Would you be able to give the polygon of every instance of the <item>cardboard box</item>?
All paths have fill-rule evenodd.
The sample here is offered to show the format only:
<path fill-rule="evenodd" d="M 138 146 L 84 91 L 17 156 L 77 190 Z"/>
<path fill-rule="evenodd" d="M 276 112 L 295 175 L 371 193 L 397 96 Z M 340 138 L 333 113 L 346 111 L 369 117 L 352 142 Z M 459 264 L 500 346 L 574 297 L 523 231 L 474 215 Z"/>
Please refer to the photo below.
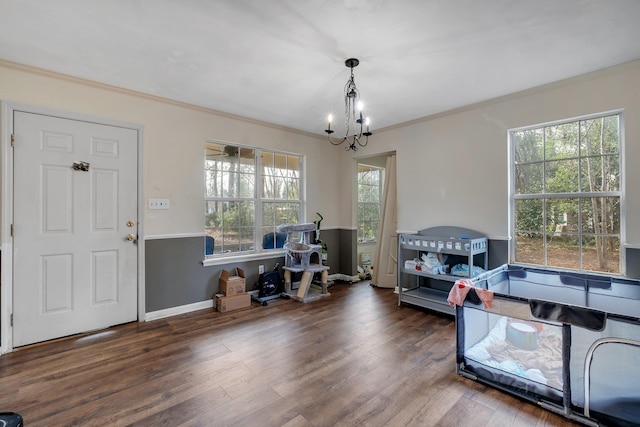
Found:
<path fill-rule="evenodd" d="M 219 292 L 227 296 L 231 296 L 244 293 L 245 291 L 245 280 L 244 271 L 240 268 L 236 268 L 233 276 L 230 272 L 223 269 L 220 273 L 219 282 Z"/>
<path fill-rule="evenodd" d="M 220 293 L 214 295 L 214 309 L 222 313 L 248 307 L 251 305 L 251 297 L 249 293 L 245 293 L 229 296 L 225 296 Z"/>

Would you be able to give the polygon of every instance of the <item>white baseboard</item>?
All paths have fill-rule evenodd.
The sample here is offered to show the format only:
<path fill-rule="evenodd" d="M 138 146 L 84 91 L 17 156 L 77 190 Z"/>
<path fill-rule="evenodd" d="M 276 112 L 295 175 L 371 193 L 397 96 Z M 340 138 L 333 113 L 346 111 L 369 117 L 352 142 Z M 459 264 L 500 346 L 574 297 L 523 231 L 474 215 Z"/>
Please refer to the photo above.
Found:
<path fill-rule="evenodd" d="M 156 320 L 164 318 L 181 314 L 189 313 L 190 312 L 209 308 L 213 308 L 213 299 L 208 300 L 199 302 L 170 308 L 146 313 L 145 316 L 145 321 L 149 321 Z"/>

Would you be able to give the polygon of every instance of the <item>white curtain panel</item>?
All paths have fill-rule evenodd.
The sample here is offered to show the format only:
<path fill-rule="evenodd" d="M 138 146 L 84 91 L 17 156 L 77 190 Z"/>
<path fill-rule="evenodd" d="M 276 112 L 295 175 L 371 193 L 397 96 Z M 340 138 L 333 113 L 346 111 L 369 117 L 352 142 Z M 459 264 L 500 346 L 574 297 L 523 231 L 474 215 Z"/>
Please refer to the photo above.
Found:
<path fill-rule="evenodd" d="M 372 276 L 372 285 L 385 288 L 395 288 L 397 285 L 397 199 L 396 176 L 396 155 L 390 155 L 387 160 L 385 172 L 385 178 L 381 211 L 380 224 L 376 249 L 375 264 Z"/>

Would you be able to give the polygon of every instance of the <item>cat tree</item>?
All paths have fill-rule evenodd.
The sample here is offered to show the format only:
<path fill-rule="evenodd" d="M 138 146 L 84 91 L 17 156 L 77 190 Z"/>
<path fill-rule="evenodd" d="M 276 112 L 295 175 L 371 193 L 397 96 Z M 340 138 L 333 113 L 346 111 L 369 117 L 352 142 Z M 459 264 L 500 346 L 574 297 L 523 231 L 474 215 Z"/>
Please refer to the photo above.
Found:
<path fill-rule="evenodd" d="M 313 234 L 315 230 L 315 223 L 306 223 L 304 224 L 284 224 L 277 227 L 277 232 L 282 232 L 287 234 L 287 239 L 284 245 L 285 253 L 284 280 L 285 278 L 285 295 L 302 302 L 308 302 L 322 297 L 329 296 L 327 288 L 328 273 L 329 267 L 322 264 L 321 245 L 313 244 Z M 295 294 L 292 292 L 291 273 L 303 272 L 297 292 Z M 321 289 L 320 293 L 314 292 L 311 288 L 311 284 L 314 274 L 319 272 L 321 273 Z M 296 242 L 294 234 L 300 234 Z"/>

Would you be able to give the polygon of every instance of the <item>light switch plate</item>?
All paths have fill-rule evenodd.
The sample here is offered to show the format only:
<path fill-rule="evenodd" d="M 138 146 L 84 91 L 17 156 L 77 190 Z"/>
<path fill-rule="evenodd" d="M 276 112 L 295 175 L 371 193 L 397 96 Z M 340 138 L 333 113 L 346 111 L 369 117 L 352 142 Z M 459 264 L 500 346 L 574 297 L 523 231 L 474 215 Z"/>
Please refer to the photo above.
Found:
<path fill-rule="evenodd" d="M 168 209 L 170 208 L 170 204 L 169 199 L 148 199 L 148 209 L 152 210 L 155 209 Z"/>

